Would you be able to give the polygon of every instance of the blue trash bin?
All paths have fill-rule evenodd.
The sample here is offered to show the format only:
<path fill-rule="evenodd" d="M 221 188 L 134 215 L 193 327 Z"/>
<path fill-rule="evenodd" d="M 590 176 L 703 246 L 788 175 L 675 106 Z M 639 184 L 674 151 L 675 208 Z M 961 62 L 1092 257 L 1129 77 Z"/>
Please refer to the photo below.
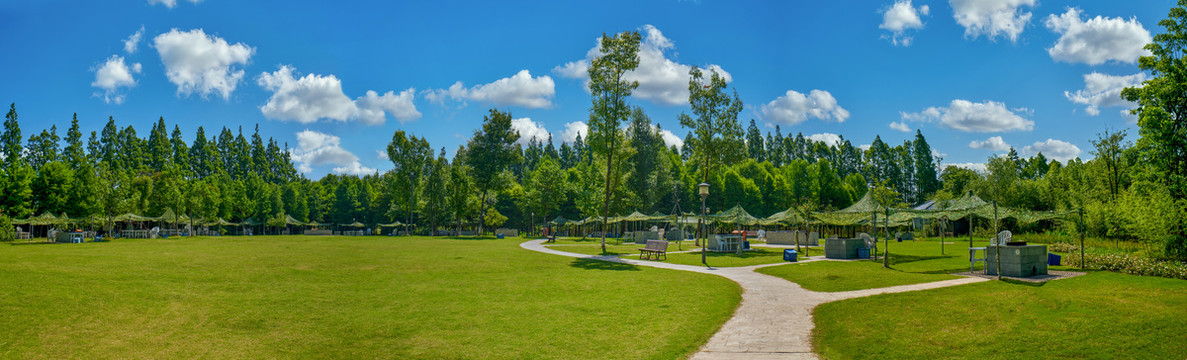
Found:
<path fill-rule="evenodd" d="M 497 239 L 504 239 L 504 234 L 501 233 L 496 235 Z"/>
<path fill-rule="evenodd" d="M 793 249 L 785 249 L 783 253 L 783 258 L 785 261 L 792 262 L 797 262 L 797 251 Z"/>
<path fill-rule="evenodd" d="M 744 241 L 742 245 L 742 249 L 744 250 L 748 250 L 752 247 L 750 247 L 750 242 L 748 241 Z"/>
<path fill-rule="evenodd" d="M 1048 256 L 1048 265 L 1052 265 L 1056 266 L 1061 265 L 1061 256 L 1056 254 L 1049 253 Z"/>
<path fill-rule="evenodd" d="M 860 259 L 866 259 L 870 258 L 870 248 L 858 248 L 857 251 L 857 257 Z"/>

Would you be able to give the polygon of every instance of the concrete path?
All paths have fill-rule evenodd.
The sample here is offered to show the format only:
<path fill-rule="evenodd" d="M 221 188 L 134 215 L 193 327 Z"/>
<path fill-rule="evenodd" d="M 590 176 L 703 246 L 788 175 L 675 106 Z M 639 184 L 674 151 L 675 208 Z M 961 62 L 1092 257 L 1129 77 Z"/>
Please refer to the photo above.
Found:
<path fill-rule="evenodd" d="M 755 272 L 758 268 L 781 265 L 786 263 L 765 264 L 745 267 L 715 268 L 626 259 L 615 256 L 602 256 L 571 253 L 548 248 L 543 245 L 543 240 L 533 240 L 522 243 L 521 247 L 530 250 L 563 256 L 601 260 L 628 264 L 719 275 L 736 282 L 743 288 L 742 302 L 733 315 L 691 359 L 817 359 L 811 348 L 811 335 L 814 325 L 811 312 L 818 305 L 833 301 L 866 296 L 937 288 L 986 281 L 987 279 L 971 277 L 942 281 L 884 288 L 831 293 L 809 291 L 794 283 L 784 279 Z M 802 262 L 824 261 L 822 256 L 799 261 Z"/>

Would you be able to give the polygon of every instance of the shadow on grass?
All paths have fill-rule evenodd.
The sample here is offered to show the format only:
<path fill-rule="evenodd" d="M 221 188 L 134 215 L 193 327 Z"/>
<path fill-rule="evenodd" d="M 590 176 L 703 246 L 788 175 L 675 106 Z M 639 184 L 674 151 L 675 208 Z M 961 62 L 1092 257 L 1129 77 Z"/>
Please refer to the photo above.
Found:
<path fill-rule="evenodd" d="M 892 251 L 890 254 L 890 265 L 898 264 L 929 260 L 942 259 L 952 258 L 955 256 L 923 256 L 900 254 L 896 254 Z"/>
<path fill-rule="evenodd" d="M 11 242 L 8 244 L 14 246 L 35 245 L 45 245 L 58 244 L 55 242 L 36 241 L 38 242 Z"/>
<path fill-rule="evenodd" d="M 497 240 L 497 238 L 493 236 L 446 236 L 441 238 L 451 240 Z"/>
<path fill-rule="evenodd" d="M 569 264 L 572 267 L 588 270 L 601 270 L 624 271 L 641 271 L 636 265 L 615 262 L 587 259 L 575 259 Z"/>

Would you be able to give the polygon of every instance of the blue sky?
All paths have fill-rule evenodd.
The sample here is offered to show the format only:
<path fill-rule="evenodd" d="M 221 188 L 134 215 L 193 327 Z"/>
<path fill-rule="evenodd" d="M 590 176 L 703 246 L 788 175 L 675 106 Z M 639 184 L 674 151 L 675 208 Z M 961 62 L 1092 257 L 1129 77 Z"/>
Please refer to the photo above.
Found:
<path fill-rule="evenodd" d="M 75 1 L 6 2 L 0 5 L 0 33 L 6 41 L 0 63 L 0 100 L 16 103 L 25 137 L 55 124 L 63 136 L 75 111 L 85 133 L 100 130 L 110 115 L 122 126 L 134 125 L 143 137 L 159 116 L 181 127 L 188 142 L 200 125 L 212 136 L 224 126 L 250 133 L 257 123 L 263 136 L 287 142 L 307 177 L 391 169 L 391 163 L 379 156 L 396 129 L 410 131 L 451 154 L 477 129 L 489 107 L 510 111 L 525 136 L 552 134 L 557 144 L 579 132 L 591 106 L 582 71 L 600 34 L 636 30 L 644 35 L 641 67 L 634 75 L 642 84 L 631 102 L 640 106 L 677 141 L 687 133 L 675 119 L 686 107 L 687 67 L 693 65 L 723 70 L 746 105 L 739 121 L 756 120 L 761 129 L 828 139 L 840 135 L 858 145 L 869 144 L 877 134 L 893 146 L 921 130 L 946 163 L 975 166 L 1012 145 L 1025 155 L 1040 151 L 1051 158 L 1090 157 L 1090 139 L 1105 129 L 1128 129 L 1136 139 L 1136 125 L 1120 112 L 1130 106 L 1112 94 L 1144 78 L 1135 62 L 1174 2 L 997 0 L 813 2 L 770 1 L 607 1 L 576 3 L 552 1 L 495 2 L 455 1 L 353 3 L 305 1 L 274 3 L 215 0 Z"/>

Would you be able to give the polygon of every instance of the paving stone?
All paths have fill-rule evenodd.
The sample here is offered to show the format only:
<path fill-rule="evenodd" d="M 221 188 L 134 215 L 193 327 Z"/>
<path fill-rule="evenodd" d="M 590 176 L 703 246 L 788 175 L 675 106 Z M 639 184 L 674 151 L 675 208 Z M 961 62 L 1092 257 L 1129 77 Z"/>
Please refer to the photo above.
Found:
<path fill-rule="evenodd" d="M 601 256 L 580 254 L 561 251 L 545 247 L 542 240 L 533 240 L 520 244 L 525 249 L 562 256 L 601 260 L 635 265 L 712 274 L 727 278 L 739 284 L 743 288 L 742 302 L 733 315 L 691 359 L 818 359 L 817 355 L 811 350 L 811 333 L 814 327 L 811 310 L 823 303 L 858 297 L 938 288 L 980 282 L 989 280 L 977 277 L 966 277 L 943 281 L 845 292 L 827 293 L 809 291 L 794 283 L 783 279 L 755 272 L 759 268 L 785 264 L 781 263 L 729 268 L 714 268 L 626 259 L 613 256 Z M 805 259 L 799 262 L 825 261 L 818 257 Z"/>

